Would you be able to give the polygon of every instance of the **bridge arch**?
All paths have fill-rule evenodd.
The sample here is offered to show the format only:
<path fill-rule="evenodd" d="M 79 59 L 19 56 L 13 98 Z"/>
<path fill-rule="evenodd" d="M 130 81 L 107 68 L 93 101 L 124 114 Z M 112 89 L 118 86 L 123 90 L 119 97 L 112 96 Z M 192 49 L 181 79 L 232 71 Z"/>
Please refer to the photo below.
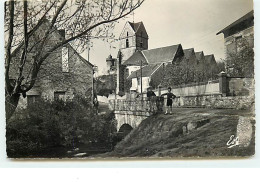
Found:
<path fill-rule="evenodd" d="M 121 126 L 118 131 L 118 134 L 120 138 L 123 138 L 130 133 L 133 129 L 133 127 L 129 124 L 126 123 L 122 125 Z"/>

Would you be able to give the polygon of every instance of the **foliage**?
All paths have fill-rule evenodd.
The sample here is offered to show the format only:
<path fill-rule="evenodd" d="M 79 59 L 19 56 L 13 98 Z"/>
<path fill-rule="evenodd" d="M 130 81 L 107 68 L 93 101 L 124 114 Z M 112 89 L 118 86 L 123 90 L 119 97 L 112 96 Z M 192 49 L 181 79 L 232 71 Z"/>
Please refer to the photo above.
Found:
<path fill-rule="evenodd" d="M 250 46 L 249 42 L 244 38 L 237 43 L 238 47 L 238 51 L 235 53 L 229 53 L 227 59 L 225 60 L 226 64 L 227 71 L 230 76 L 247 77 L 254 77 L 254 51 L 252 46 Z"/>
<path fill-rule="evenodd" d="M 51 102 L 41 101 L 36 103 L 23 111 L 21 116 L 12 118 L 7 124 L 6 130 L 7 146 L 7 153 L 9 157 L 19 157 L 23 156 L 27 157 L 32 156 L 42 156 L 44 152 L 49 154 L 53 148 L 75 148 L 82 144 L 93 146 L 91 145 L 101 144 L 104 146 L 109 146 L 112 141 L 113 133 L 115 133 L 115 124 L 112 113 L 108 113 L 103 116 L 95 115 L 91 105 L 85 99 L 77 98 L 71 101 L 65 102 L 58 100 Z"/>
<path fill-rule="evenodd" d="M 159 76 L 157 77 L 158 81 L 156 82 L 161 82 L 164 87 L 176 85 L 188 84 L 191 83 L 206 82 L 210 80 L 213 80 L 218 79 L 217 73 L 218 74 L 222 68 L 217 66 L 219 64 L 210 65 L 206 63 L 205 64 L 205 60 L 199 60 L 201 61 L 196 60 L 182 59 L 181 60 L 173 62 L 172 64 L 167 64 L 163 72 L 164 74 L 163 79 Z"/>
<path fill-rule="evenodd" d="M 113 90 L 112 89 L 104 88 L 105 89 L 100 89 L 97 93 L 98 95 L 103 96 L 109 97 L 108 96 L 113 93 Z"/>

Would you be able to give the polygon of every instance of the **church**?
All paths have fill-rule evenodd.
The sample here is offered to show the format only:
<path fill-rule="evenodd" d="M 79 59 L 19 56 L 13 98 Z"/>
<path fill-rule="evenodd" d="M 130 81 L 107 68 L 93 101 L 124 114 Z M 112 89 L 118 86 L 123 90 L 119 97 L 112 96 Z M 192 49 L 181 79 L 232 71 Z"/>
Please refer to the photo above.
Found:
<path fill-rule="evenodd" d="M 209 69 L 215 68 L 217 64 L 213 54 L 209 55 L 204 55 L 203 51 L 195 52 L 193 48 L 183 49 L 182 45 L 178 44 L 152 49 L 148 49 L 148 43 L 149 37 L 144 25 L 143 22 L 132 23 L 132 22 L 127 21 L 119 37 L 119 49 L 117 59 L 113 58 L 110 56 L 106 60 L 108 68 L 108 72 L 115 74 L 117 77 L 116 89 L 116 93 L 123 93 L 131 91 L 142 92 L 146 92 L 148 87 L 153 87 L 153 89 L 157 88 L 160 83 L 150 85 L 154 78 L 158 78 L 162 73 L 167 65 L 172 64 L 177 61 L 189 61 L 186 63 L 190 64 L 191 62 L 198 65 L 207 65 Z"/>

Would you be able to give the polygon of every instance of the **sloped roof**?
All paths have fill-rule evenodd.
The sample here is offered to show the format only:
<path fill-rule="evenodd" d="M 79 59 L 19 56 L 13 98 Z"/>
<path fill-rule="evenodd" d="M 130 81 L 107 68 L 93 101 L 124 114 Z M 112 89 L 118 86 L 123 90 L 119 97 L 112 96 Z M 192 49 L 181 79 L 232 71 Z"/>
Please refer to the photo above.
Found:
<path fill-rule="evenodd" d="M 134 31 L 137 32 L 139 27 L 141 27 L 139 26 L 144 23 L 140 22 L 135 23 L 131 22 L 128 22 Z"/>
<path fill-rule="evenodd" d="M 204 55 L 206 63 L 214 63 L 215 62 L 216 64 L 215 58 L 213 54 L 209 55 L 205 55 L 205 57 Z"/>
<path fill-rule="evenodd" d="M 194 48 L 189 48 L 191 49 L 185 49 L 183 50 L 184 54 L 184 56 L 186 59 L 190 59 L 192 56 L 194 52 Z"/>
<path fill-rule="evenodd" d="M 70 43 L 67 43 L 68 46 L 71 47 L 71 48 L 79 57 L 84 63 L 88 64 L 92 67 L 94 67 L 94 65 L 80 55 L 73 47 Z M 44 26 L 44 22 L 45 23 L 48 25 L 46 26 L 50 26 L 50 23 L 48 19 L 44 18 L 43 21 L 39 22 L 39 23 L 36 28 L 33 32 L 31 32 L 32 34 L 40 28 L 38 27 Z M 60 38 L 63 40 L 64 40 L 64 36 L 61 31 L 54 27 L 53 29 L 53 33 L 54 31 L 59 37 Z M 19 49 L 21 49 L 24 44 L 24 40 L 12 53 L 11 56 L 13 57 L 16 53 L 17 51 L 18 53 Z M 30 42 L 30 38 L 29 36 L 29 40 Z"/>
<path fill-rule="evenodd" d="M 147 60 L 146 59 L 141 51 L 138 51 L 136 52 L 123 63 L 123 65 L 129 65 L 127 66 L 136 65 L 140 66 L 141 62 L 140 62 L 141 60 L 143 65 L 147 64 Z"/>
<path fill-rule="evenodd" d="M 161 63 L 157 64 L 151 64 L 143 67 L 142 70 L 142 77 L 149 77 L 163 64 Z M 127 79 L 131 79 L 133 78 L 140 77 L 141 75 L 141 69 L 138 70 L 133 72 L 129 75 Z"/>
<path fill-rule="evenodd" d="M 220 31 L 215 35 L 217 35 L 224 32 L 225 31 L 238 24 L 244 21 L 253 17 L 254 17 L 254 11 L 253 10 L 251 11 L 245 15 L 229 25 Z"/>
<path fill-rule="evenodd" d="M 143 50 L 142 52 L 148 63 L 149 64 L 153 64 L 167 62 L 173 61 L 179 48 L 181 47 L 181 44 L 176 44 L 178 45 L 175 45 L 164 47 L 153 49 L 147 50 Z"/>
<path fill-rule="evenodd" d="M 204 54 L 203 51 L 199 51 L 201 52 L 195 52 L 196 59 L 200 61 L 200 60 L 204 58 Z"/>

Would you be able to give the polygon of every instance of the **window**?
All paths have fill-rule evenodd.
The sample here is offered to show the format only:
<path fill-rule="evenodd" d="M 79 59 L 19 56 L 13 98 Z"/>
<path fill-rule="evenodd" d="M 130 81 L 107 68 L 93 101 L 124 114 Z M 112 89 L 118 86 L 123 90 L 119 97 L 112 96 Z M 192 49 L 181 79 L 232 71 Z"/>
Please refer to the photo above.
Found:
<path fill-rule="evenodd" d="M 127 38 L 129 35 L 127 31 L 127 33 Z"/>
<path fill-rule="evenodd" d="M 65 96 L 65 92 L 61 91 L 56 91 L 58 92 L 54 92 L 54 99 L 57 100 L 61 100 L 65 101 L 66 100 Z"/>
<path fill-rule="evenodd" d="M 130 40 L 126 39 L 126 48 L 130 47 L 129 46 L 129 41 Z"/>
<path fill-rule="evenodd" d="M 40 99 L 40 95 L 27 95 L 27 105 L 29 106 L 39 101 Z"/>
<path fill-rule="evenodd" d="M 68 52 L 68 48 L 67 47 L 63 47 L 62 50 L 62 72 L 69 72 L 69 65 L 68 61 L 69 57 Z"/>
<path fill-rule="evenodd" d="M 141 39 L 140 44 L 141 49 L 143 47 L 143 43 Z"/>

